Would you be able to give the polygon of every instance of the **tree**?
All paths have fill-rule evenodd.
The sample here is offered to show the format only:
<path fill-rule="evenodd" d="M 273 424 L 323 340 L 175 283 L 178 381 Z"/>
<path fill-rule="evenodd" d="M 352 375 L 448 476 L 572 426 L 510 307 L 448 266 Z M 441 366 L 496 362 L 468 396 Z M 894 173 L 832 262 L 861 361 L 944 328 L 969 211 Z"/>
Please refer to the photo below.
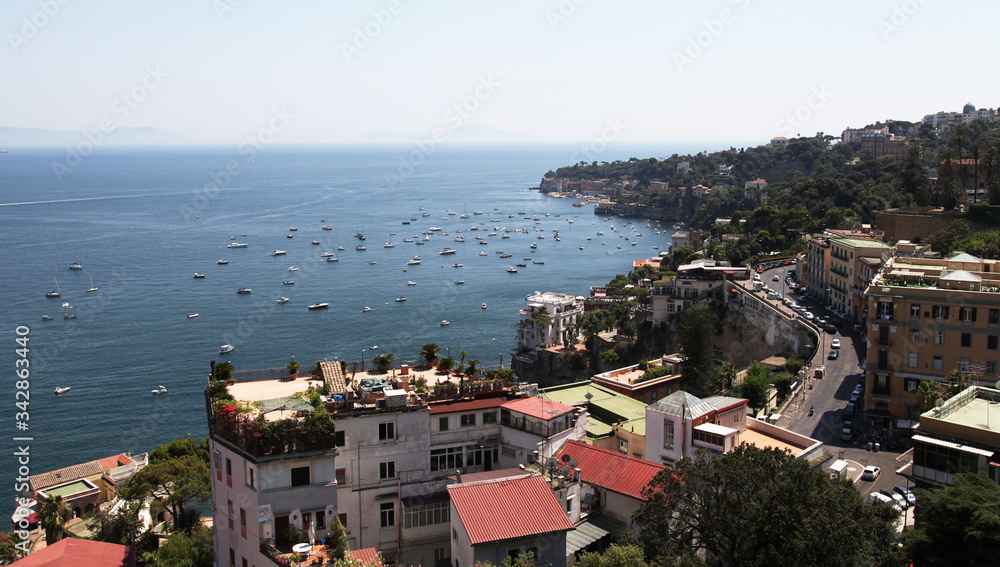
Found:
<path fill-rule="evenodd" d="M 21 553 L 16 546 L 16 541 L 7 532 L 0 532 L 0 564 L 7 565 L 20 558 Z"/>
<path fill-rule="evenodd" d="M 99 508 L 90 524 L 93 540 L 122 545 L 134 545 L 138 540 L 143 530 L 143 524 L 139 517 L 139 511 L 142 503 L 136 502 L 127 502 L 116 514 L 112 515 Z"/>
<path fill-rule="evenodd" d="M 438 361 L 437 365 L 440 370 L 447 371 L 452 369 L 455 365 L 455 360 L 450 357 L 444 357 Z"/>
<path fill-rule="evenodd" d="M 888 506 L 873 506 L 865 502 L 853 483 L 831 484 L 826 476 L 785 451 L 742 444 L 721 456 L 700 450 L 695 459 L 683 458 L 674 468 L 662 470 L 642 493 L 648 500 L 633 513 L 633 524 L 639 528 L 639 542 L 648 556 L 665 565 L 682 558 L 692 564 L 694 555 L 705 556 L 707 565 L 738 565 L 747 567 L 785 565 L 836 566 L 869 566 L 890 564 L 895 543 L 894 521 L 898 513 Z"/>
<path fill-rule="evenodd" d="M 709 393 L 714 362 L 713 355 L 713 343 L 716 333 L 717 318 L 714 312 L 703 302 L 697 302 L 677 315 L 680 349 L 685 358 L 682 368 L 682 388 L 696 395 L 702 395 Z"/>
<path fill-rule="evenodd" d="M 331 554 L 334 559 L 341 559 L 346 555 L 349 550 L 349 546 L 345 528 L 344 527 L 337 516 L 334 516 L 330 524 L 326 544 L 327 549 L 331 551 Z"/>
<path fill-rule="evenodd" d="M 175 526 L 189 534 L 197 522 L 197 514 L 191 515 L 189 511 L 196 512 L 197 505 L 206 503 L 210 497 L 210 472 L 206 463 L 194 455 L 184 455 L 179 457 L 151 463 L 136 473 L 120 491 L 120 495 L 127 500 L 142 501 L 148 499 L 154 516 L 159 510 L 166 509 L 170 511 Z"/>
<path fill-rule="evenodd" d="M 634 544 L 621 545 L 613 544 L 602 552 L 586 552 L 581 554 L 573 564 L 577 567 L 654 567 L 655 564 L 646 562 L 642 549 Z"/>
<path fill-rule="evenodd" d="M 780 399 L 784 399 L 791 395 L 793 379 L 792 375 L 785 371 L 781 371 L 773 375 L 773 381 L 777 394 Z"/>
<path fill-rule="evenodd" d="M 477 359 L 470 359 L 466 369 L 466 373 L 468 376 L 475 377 L 477 373 L 477 365 L 481 362 Z"/>
<path fill-rule="evenodd" d="M 618 352 L 613 349 L 609 349 L 601 354 L 601 360 L 606 366 L 610 367 L 616 364 L 620 359 Z"/>
<path fill-rule="evenodd" d="M 437 354 L 441 349 L 434 343 L 429 343 L 422 346 L 419 356 L 423 357 L 427 365 L 430 366 L 434 364 L 437 360 Z"/>
<path fill-rule="evenodd" d="M 928 411 L 933 408 L 938 400 L 941 399 L 944 387 L 931 380 L 921 381 L 921 383 L 913 390 L 918 399 L 918 412 L 921 413 Z"/>
<path fill-rule="evenodd" d="M 391 353 L 387 353 L 385 354 L 377 355 L 373 357 L 372 361 L 376 366 L 378 370 L 383 371 L 387 371 L 392 365 L 395 356 Z"/>
<path fill-rule="evenodd" d="M 157 564 L 162 566 L 179 567 L 195 567 L 196 554 L 189 537 L 184 532 L 175 532 L 169 536 L 159 548 L 157 554 Z"/>
<path fill-rule="evenodd" d="M 941 489 L 929 490 L 917 489 L 915 493 L 919 506 L 920 521 L 915 529 L 906 534 L 904 549 L 917 565 L 1000 565 L 1000 486 L 984 474 L 962 473 L 954 476 L 950 485 Z"/>
<path fill-rule="evenodd" d="M 298 362 L 293 359 L 285 365 L 288 370 L 289 375 L 296 375 L 300 366 Z"/>
<path fill-rule="evenodd" d="M 38 523 L 45 533 L 46 544 L 51 545 L 60 540 L 63 536 L 65 525 L 72 517 L 72 511 L 69 506 L 60 495 L 54 495 L 39 499 L 39 506 L 37 514 Z"/>
<path fill-rule="evenodd" d="M 756 417 L 760 410 L 767 406 L 769 398 L 769 390 L 771 381 L 770 376 L 770 370 L 759 362 L 754 362 L 749 367 L 743 380 L 739 385 L 739 395 L 748 399 L 748 405 L 753 411 L 753 416 Z"/>
<path fill-rule="evenodd" d="M 947 377 L 946 377 L 948 384 L 947 388 L 949 397 L 956 395 L 970 386 L 970 379 L 968 375 L 960 370 L 956 369 L 948 373 Z"/>
<path fill-rule="evenodd" d="M 228 361 L 224 361 L 226 362 L 219 363 L 215 365 L 215 375 L 216 379 L 223 382 L 227 382 L 231 379 L 231 375 L 234 370 L 234 366 Z"/>

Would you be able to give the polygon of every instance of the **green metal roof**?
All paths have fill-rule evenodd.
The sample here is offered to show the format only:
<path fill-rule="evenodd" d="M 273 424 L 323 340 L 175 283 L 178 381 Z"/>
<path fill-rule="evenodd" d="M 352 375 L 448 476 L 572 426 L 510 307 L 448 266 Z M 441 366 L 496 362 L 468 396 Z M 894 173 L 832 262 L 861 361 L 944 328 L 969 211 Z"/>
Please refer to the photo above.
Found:
<path fill-rule="evenodd" d="M 588 415 L 586 428 L 587 436 L 593 438 L 604 438 L 612 435 L 613 430 L 612 426 Z"/>
<path fill-rule="evenodd" d="M 67 496 L 95 489 L 97 489 L 81 480 L 43 491 L 50 496 L 59 496 L 66 498 Z"/>

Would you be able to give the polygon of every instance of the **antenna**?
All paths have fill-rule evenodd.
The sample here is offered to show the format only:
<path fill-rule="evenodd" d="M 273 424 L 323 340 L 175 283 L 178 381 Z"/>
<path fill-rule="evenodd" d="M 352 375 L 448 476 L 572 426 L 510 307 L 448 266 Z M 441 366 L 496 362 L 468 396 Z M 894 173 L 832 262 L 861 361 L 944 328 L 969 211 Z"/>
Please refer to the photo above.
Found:
<path fill-rule="evenodd" d="M 362 390 L 362 398 L 363 400 L 367 400 L 370 398 L 371 394 L 370 392 L 366 390 Z"/>

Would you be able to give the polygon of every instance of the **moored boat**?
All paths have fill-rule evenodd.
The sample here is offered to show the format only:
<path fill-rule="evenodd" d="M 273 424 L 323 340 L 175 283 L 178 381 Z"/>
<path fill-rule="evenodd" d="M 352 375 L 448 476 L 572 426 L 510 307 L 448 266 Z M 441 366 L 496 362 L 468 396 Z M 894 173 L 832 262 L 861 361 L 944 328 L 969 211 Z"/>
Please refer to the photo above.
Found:
<path fill-rule="evenodd" d="M 323 309 L 327 308 L 330 304 L 323 302 L 325 303 L 319 303 L 311 304 L 306 308 L 310 310 Z"/>
<path fill-rule="evenodd" d="M 222 354 L 232 352 L 235 348 L 232 344 L 226 344 L 221 346 L 219 351 L 221 355 Z"/>
<path fill-rule="evenodd" d="M 54 389 L 54 393 L 58 395 L 59 394 L 61 394 L 70 390 L 70 387 L 57 387 Z"/>

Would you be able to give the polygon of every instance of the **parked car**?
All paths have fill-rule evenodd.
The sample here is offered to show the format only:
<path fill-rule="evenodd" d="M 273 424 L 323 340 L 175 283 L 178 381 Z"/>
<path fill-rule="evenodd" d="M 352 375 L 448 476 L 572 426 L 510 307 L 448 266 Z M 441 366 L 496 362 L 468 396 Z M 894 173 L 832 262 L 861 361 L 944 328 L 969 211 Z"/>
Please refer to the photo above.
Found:
<path fill-rule="evenodd" d="M 864 388 L 862 384 L 857 384 L 852 392 L 852 397 L 859 397 L 863 394 Z"/>
<path fill-rule="evenodd" d="M 894 499 L 886 495 L 879 492 L 871 492 L 868 496 L 869 503 L 881 502 L 891 506 L 898 512 L 902 512 L 902 508 L 898 505 Z"/>
<path fill-rule="evenodd" d="M 804 313 L 804 318 L 805 316 L 806 320 L 810 321 L 814 320 L 815 317 L 814 316 L 811 312 L 808 312 Z"/>
<path fill-rule="evenodd" d="M 910 489 L 903 486 L 897 486 L 892 489 L 904 498 L 907 502 L 910 507 L 914 506 L 916 501 L 914 493 Z"/>
<path fill-rule="evenodd" d="M 905 498 L 901 495 L 897 493 L 893 490 L 887 489 L 882 489 L 881 493 L 893 499 L 895 502 L 901 509 L 906 510 L 909 506 Z"/>
<path fill-rule="evenodd" d="M 841 347 L 841 343 L 839 339 L 833 339 L 831 343 L 831 348 L 835 349 L 839 349 Z"/>
<path fill-rule="evenodd" d="M 853 441 L 854 436 L 853 423 L 852 421 L 846 420 L 843 424 L 841 432 L 840 437 L 842 441 Z"/>
<path fill-rule="evenodd" d="M 828 355 L 828 359 L 831 360 L 836 360 L 838 357 L 839 351 L 835 350 L 831 350 Z"/>
<path fill-rule="evenodd" d="M 776 281 L 774 282 L 780 281 L 779 277 L 778 275 L 774 275 L 772 278 L 772 281 Z"/>
<path fill-rule="evenodd" d="M 849 402 L 843 411 L 843 415 L 846 417 L 854 416 L 856 409 L 856 405 Z"/>
<path fill-rule="evenodd" d="M 825 332 L 829 333 L 830 334 L 835 334 L 837 331 L 836 327 L 832 324 L 828 322 L 824 327 Z"/>
<path fill-rule="evenodd" d="M 861 476 L 862 480 L 873 481 L 877 479 L 880 474 L 880 468 L 876 466 L 872 465 L 867 465 L 864 469 Z"/>

